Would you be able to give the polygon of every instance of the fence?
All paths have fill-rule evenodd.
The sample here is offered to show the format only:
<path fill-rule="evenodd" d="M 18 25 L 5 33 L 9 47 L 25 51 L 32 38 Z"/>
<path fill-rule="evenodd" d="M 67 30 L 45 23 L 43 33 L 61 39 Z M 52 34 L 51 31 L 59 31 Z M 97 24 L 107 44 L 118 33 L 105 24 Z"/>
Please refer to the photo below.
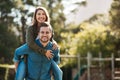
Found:
<path fill-rule="evenodd" d="M 99 57 L 94 57 L 94 59 L 90 53 L 87 53 L 87 57 L 81 57 L 79 53 L 79 55 L 60 55 L 61 58 L 77 58 L 78 59 L 77 68 L 78 66 L 78 71 L 80 71 L 81 60 L 84 59 L 88 60 L 87 61 L 87 71 L 88 75 L 87 76 L 87 80 L 90 80 L 90 75 L 91 77 L 90 72 L 90 67 L 92 62 L 94 61 L 98 61 L 100 66 L 101 66 L 101 62 L 104 61 L 111 61 L 112 72 L 111 77 L 112 75 L 112 80 L 114 80 L 116 78 L 114 74 L 115 74 L 115 66 L 114 68 L 115 64 L 114 61 L 120 61 L 120 58 L 114 58 L 114 54 L 111 54 L 111 57 L 107 58 L 102 58 L 101 53 L 99 53 Z M 0 68 L 5 68 L 6 70 L 4 78 L 4 80 L 9 80 L 7 79 L 9 75 L 8 76 L 9 69 L 13 69 L 14 67 L 14 65 L 10 65 L 6 64 L 2 65 L 4 64 L 0 64 Z M 119 79 L 120 79 L 120 77 L 116 77 Z M 79 74 L 78 73 L 78 75 L 79 75 Z"/>
<path fill-rule="evenodd" d="M 77 58 L 78 60 L 78 65 L 77 63 L 78 69 L 79 72 L 80 70 L 81 60 L 84 59 L 86 59 L 87 63 L 87 74 L 88 72 L 87 76 L 87 80 L 91 80 L 91 78 L 89 77 L 91 77 L 90 73 L 90 69 L 92 62 L 96 61 L 99 62 L 99 67 L 103 67 L 101 66 L 102 64 L 102 62 L 109 61 L 111 61 L 111 66 L 112 68 L 111 73 L 112 71 L 111 75 L 112 79 L 113 80 L 117 79 L 120 80 L 120 76 L 117 76 L 116 78 L 115 73 L 119 73 L 120 75 L 120 71 L 115 71 L 115 61 L 120 61 L 120 58 L 115 58 L 113 52 L 110 57 L 104 58 L 102 58 L 102 52 L 101 54 L 100 52 L 98 57 L 92 57 L 92 54 L 88 52 L 87 55 L 87 57 L 83 57 L 79 54 L 80 55 L 61 55 L 61 58 Z M 79 77 L 80 75 L 80 73 L 78 72 Z"/>
<path fill-rule="evenodd" d="M 0 68 L 5 68 L 6 69 L 5 73 L 4 80 L 8 80 L 8 75 L 9 77 L 8 72 L 9 74 L 9 69 L 14 69 L 15 68 L 14 65 L 2 64 L 0 64 Z"/>

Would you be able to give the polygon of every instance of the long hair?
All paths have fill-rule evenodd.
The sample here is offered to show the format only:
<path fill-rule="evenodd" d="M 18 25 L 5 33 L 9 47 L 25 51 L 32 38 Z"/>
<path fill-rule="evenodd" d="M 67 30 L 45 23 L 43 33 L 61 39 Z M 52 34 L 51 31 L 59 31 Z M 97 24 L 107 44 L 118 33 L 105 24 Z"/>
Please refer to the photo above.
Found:
<path fill-rule="evenodd" d="M 38 23 L 36 19 L 36 14 L 38 10 L 43 10 L 45 12 L 46 18 L 45 22 L 50 22 L 50 18 L 47 10 L 45 9 L 47 8 L 41 7 L 37 7 L 35 11 L 33 16 L 32 23 L 33 26 L 37 26 Z"/>

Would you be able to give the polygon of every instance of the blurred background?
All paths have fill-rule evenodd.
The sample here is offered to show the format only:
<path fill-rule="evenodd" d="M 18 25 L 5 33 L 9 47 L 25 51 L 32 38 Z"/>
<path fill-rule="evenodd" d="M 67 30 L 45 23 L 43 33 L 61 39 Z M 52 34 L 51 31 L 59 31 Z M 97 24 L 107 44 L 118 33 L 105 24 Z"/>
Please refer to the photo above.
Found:
<path fill-rule="evenodd" d="M 31 24 L 32 16 L 35 9 L 35 7 L 40 6 L 46 7 L 48 11 L 51 19 L 51 23 L 55 32 L 55 36 L 54 37 L 60 47 L 61 61 L 60 65 L 59 65 L 63 72 L 63 80 L 113 80 L 117 79 L 120 80 L 120 47 L 120 0 L 0 0 L 0 80 L 14 80 L 14 77 L 15 73 L 12 59 L 14 54 L 14 50 L 21 45 L 25 43 L 26 28 Z"/>

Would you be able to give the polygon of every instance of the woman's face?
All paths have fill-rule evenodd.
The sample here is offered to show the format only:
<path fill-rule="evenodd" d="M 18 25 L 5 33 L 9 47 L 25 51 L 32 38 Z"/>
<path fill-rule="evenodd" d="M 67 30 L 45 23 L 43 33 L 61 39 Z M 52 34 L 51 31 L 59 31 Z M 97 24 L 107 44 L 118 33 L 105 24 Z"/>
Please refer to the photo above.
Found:
<path fill-rule="evenodd" d="M 45 22 L 46 20 L 46 15 L 44 11 L 42 10 L 38 10 L 36 14 L 36 19 L 38 23 Z"/>

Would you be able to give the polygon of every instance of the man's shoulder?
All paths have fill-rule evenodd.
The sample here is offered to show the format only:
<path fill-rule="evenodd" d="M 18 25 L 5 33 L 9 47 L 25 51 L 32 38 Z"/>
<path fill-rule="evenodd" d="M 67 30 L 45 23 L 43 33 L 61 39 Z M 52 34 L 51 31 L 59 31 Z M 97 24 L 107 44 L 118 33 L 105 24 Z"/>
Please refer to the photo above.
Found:
<path fill-rule="evenodd" d="M 20 52 L 26 52 L 29 48 L 27 44 L 26 43 L 22 45 L 15 50 L 15 52 L 19 53 Z"/>

